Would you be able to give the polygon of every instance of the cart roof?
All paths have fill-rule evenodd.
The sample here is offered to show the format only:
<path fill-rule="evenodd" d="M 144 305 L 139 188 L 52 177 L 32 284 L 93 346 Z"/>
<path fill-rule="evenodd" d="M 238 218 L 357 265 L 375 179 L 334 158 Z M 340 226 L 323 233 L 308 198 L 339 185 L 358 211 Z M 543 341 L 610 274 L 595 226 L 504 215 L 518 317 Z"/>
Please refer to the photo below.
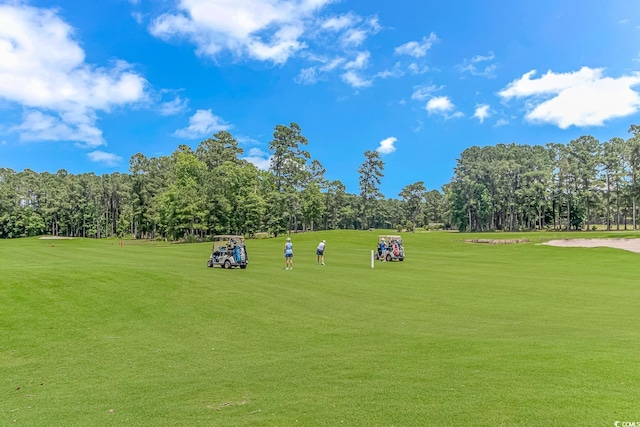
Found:
<path fill-rule="evenodd" d="M 244 239 L 244 236 L 238 235 L 216 235 L 215 234 L 214 239 L 232 239 L 230 238 L 239 239 Z"/>
<path fill-rule="evenodd" d="M 403 238 L 399 235 L 378 235 L 378 239 L 380 240 L 383 238 L 390 240 L 400 240 Z"/>

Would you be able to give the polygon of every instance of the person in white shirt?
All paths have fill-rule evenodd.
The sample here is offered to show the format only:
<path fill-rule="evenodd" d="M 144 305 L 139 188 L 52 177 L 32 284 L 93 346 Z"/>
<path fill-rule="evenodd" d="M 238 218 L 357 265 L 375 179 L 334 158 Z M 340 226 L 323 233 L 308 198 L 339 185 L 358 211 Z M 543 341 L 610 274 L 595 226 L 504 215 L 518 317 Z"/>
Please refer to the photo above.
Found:
<path fill-rule="evenodd" d="M 326 244 L 325 240 L 322 240 L 318 246 L 316 251 L 318 264 L 325 265 L 324 259 L 324 255 L 325 245 Z"/>

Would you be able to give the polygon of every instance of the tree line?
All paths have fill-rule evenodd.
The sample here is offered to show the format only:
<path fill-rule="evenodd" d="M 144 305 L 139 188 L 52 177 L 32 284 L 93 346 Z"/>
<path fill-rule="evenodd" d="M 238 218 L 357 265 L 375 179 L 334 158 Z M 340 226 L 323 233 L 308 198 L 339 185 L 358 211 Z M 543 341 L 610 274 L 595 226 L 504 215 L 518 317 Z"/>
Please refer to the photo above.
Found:
<path fill-rule="evenodd" d="M 29 169 L 19 172 L 0 167 L 0 237 L 9 238 L 50 234 L 56 236 L 162 238 L 173 240 L 201 240 L 214 234 L 232 233 L 247 234 L 265 232 L 273 236 L 293 230 L 393 228 L 412 230 L 416 227 L 434 226 L 469 231 L 556 229 L 588 229 L 597 224 L 606 224 L 607 229 L 636 228 L 637 202 L 640 196 L 640 126 L 632 125 L 629 130 L 632 136 L 626 140 L 616 137 L 602 143 L 588 134 L 564 144 L 529 145 L 503 144 L 465 149 L 457 160 L 452 180 L 439 190 L 428 190 L 422 181 L 406 185 L 395 198 L 386 198 L 379 189 L 384 175 L 384 162 L 377 151 L 365 151 L 363 164 L 359 167 L 359 194 L 348 193 L 342 181 L 326 179 L 323 165 L 305 149 L 308 142 L 297 123 L 276 126 L 268 148 L 272 155 L 269 170 L 263 171 L 241 158 L 243 150 L 231 133 L 222 131 L 200 142 L 196 149 L 181 144 L 171 155 L 149 158 L 140 153 L 131 156 L 129 172 L 98 175 L 92 173 L 70 174 L 65 171 L 37 173 Z"/>
<path fill-rule="evenodd" d="M 269 147 L 272 156 L 269 170 L 263 171 L 241 158 L 243 150 L 231 133 L 222 131 L 200 142 L 195 150 L 186 145 L 180 145 L 171 155 L 149 158 L 140 152 L 132 156 L 129 163 L 129 172 L 98 175 L 93 173 L 71 174 L 64 171 L 37 173 L 29 169 L 19 172 L 0 167 L 0 238 L 9 238 L 42 235 L 101 238 L 106 237 L 164 238 L 172 240 L 202 240 L 214 234 L 234 233 L 245 234 L 264 232 L 275 235 L 287 232 L 323 229 L 351 229 L 409 227 L 444 221 L 444 194 L 436 190 L 427 191 L 422 181 L 406 187 L 400 194 L 401 199 L 385 199 L 379 190 L 385 164 L 376 151 L 367 151 L 360 170 L 360 194 L 347 193 L 342 181 L 326 179 L 324 166 L 305 149 L 308 143 L 297 123 L 276 126 Z"/>
<path fill-rule="evenodd" d="M 473 146 L 463 151 L 457 162 L 451 182 L 444 186 L 449 220 L 459 229 L 471 231 L 552 229 L 591 229 L 596 224 L 606 224 L 607 229 L 637 228 L 637 203 L 640 196 L 640 126 L 632 125 L 629 130 L 631 137 L 626 139 L 615 137 L 603 142 L 589 135 L 581 136 L 565 145 L 557 143 L 536 146 L 509 144 L 481 147 Z"/>

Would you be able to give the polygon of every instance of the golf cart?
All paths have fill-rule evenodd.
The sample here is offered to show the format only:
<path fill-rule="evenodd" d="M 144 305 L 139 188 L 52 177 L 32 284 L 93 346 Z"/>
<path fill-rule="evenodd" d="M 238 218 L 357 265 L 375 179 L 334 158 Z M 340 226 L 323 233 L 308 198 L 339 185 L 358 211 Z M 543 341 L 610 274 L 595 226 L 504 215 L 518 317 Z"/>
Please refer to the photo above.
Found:
<path fill-rule="evenodd" d="M 374 258 L 384 261 L 391 261 L 395 260 L 402 261 L 404 260 L 404 249 L 401 236 L 395 235 L 379 235 L 377 249 L 374 254 Z M 383 240 L 385 249 L 382 249 L 383 245 L 382 246 Z"/>
<path fill-rule="evenodd" d="M 212 253 L 207 263 L 207 267 L 213 267 L 217 265 L 229 269 L 232 267 L 239 267 L 242 269 L 246 269 L 248 262 L 248 258 L 243 236 L 231 235 L 216 235 L 213 239 Z"/>

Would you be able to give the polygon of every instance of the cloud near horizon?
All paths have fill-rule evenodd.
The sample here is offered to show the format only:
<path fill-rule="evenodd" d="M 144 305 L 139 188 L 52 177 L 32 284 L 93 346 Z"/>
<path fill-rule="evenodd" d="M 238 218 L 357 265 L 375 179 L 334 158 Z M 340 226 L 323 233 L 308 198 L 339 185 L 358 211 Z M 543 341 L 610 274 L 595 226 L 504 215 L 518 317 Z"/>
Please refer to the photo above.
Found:
<path fill-rule="evenodd" d="M 117 155 L 113 153 L 108 153 L 100 150 L 96 150 L 87 154 L 90 161 L 98 163 L 103 163 L 108 166 L 116 166 L 122 161 L 122 157 Z"/>
<path fill-rule="evenodd" d="M 175 131 L 173 136 L 186 139 L 195 139 L 214 134 L 220 131 L 230 130 L 233 126 L 227 123 L 219 117 L 213 114 L 211 109 L 206 110 L 197 110 L 195 114 L 189 118 L 189 126 Z"/>
<path fill-rule="evenodd" d="M 272 156 L 270 154 L 263 151 L 259 148 L 254 147 L 249 149 L 247 156 L 240 158 L 247 161 L 255 166 L 261 170 L 267 170 L 270 168 L 270 164 Z"/>
<path fill-rule="evenodd" d="M 396 137 L 389 137 L 379 142 L 379 147 L 375 150 L 377 151 L 381 154 L 389 154 L 397 150 L 394 144 L 398 141 Z"/>

